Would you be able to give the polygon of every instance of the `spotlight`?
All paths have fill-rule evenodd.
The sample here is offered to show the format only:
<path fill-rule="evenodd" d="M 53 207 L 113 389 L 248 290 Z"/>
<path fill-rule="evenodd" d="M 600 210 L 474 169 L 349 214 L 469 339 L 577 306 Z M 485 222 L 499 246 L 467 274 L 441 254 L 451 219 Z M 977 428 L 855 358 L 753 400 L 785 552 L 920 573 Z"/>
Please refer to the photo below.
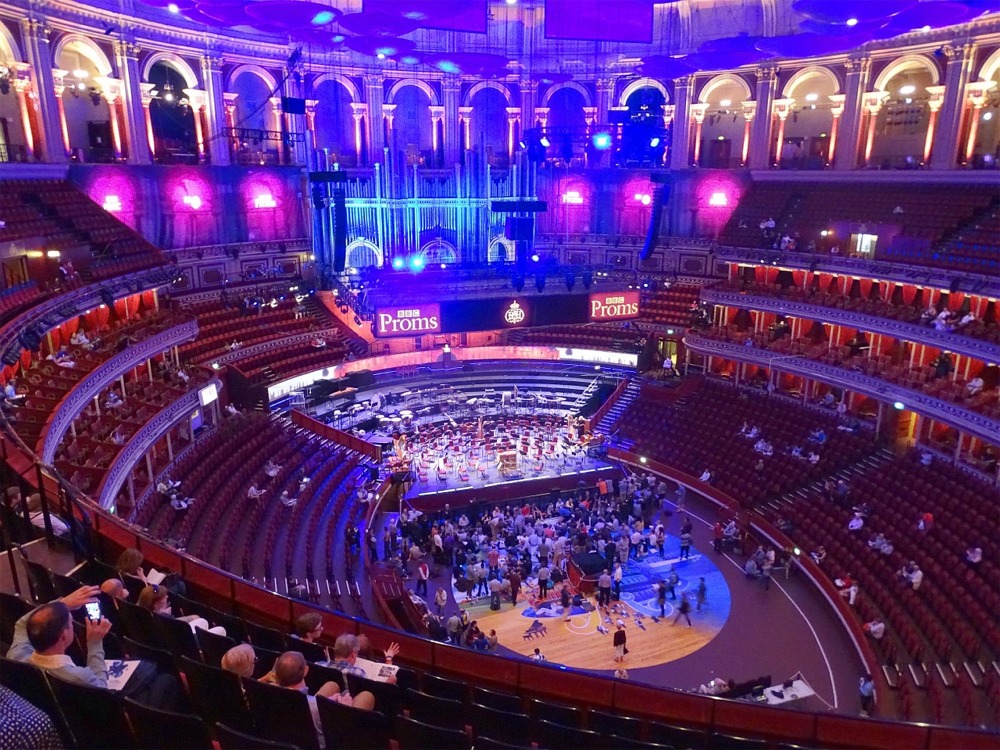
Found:
<path fill-rule="evenodd" d="M 893 407 L 897 410 L 901 410 L 905 409 L 905 404 L 900 401 L 896 401 L 893 403 Z"/>
<path fill-rule="evenodd" d="M 847 27 L 853 27 L 857 25 L 858 23 L 858 19 L 853 17 L 849 18 L 846 22 Z"/>
<path fill-rule="evenodd" d="M 644 465 L 647 464 L 648 460 L 647 457 L 643 456 L 641 456 L 640 459 L 640 463 Z"/>
<path fill-rule="evenodd" d="M 660 138 L 658 137 L 654 137 L 650 140 L 649 144 L 651 148 L 655 148 L 659 146 L 660 142 Z"/>
<path fill-rule="evenodd" d="M 546 136 L 542 136 L 540 140 L 540 145 L 545 148 L 549 148 L 551 144 L 549 140 Z"/>
<path fill-rule="evenodd" d="M 404 269 L 405 262 L 403 258 L 397 255 L 392 261 L 392 265 L 393 269 L 398 270 Z"/>
<path fill-rule="evenodd" d="M 607 150 L 611 145 L 611 136 L 605 132 L 595 133 L 592 138 L 592 142 L 594 147 L 599 150 Z"/>
<path fill-rule="evenodd" d="M 536 253 L 531 256 L 531 261 L 536 263 L 540 261 L 540 256 Z"/>
<path fill-rule="evenodd" d="M 179 6 L 175 3 L 171 3 L 166 7 L 170 13 L 176 14 L 180 12 Z"/>
<path fill-rule="evenodd" d="M 410 260 L 410 266 L 412 270 L 417 271 L 423 270 L 425 264 L 425 260 L 423 256 L 419 255 L 414 255 Z"/>

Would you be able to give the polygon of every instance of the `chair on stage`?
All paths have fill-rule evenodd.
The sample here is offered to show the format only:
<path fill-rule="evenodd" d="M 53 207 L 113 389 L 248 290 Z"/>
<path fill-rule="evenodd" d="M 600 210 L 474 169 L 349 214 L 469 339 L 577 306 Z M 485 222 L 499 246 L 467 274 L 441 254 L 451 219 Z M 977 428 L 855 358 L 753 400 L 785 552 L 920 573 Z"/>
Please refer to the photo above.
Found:
<path fill-rule="evenodd" d="M 461 481 L 466 482 L 470 482 L 470 477 L 468 472 L 464 468 L 459 470 L 459 477 Z"/>

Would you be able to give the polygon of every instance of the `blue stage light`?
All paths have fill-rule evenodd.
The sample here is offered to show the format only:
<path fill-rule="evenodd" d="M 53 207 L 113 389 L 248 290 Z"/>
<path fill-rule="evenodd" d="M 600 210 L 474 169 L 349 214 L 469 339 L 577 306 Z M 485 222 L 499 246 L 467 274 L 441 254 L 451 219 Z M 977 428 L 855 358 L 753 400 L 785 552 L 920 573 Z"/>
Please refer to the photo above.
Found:
<path fill-rule="evenodd" d="M 401 256 L 396 256 L 392 261 L 392 265 L 393 269 L 398 270 L 404 269 L 405 261 Z"/>
<path fill-rule="evenodd" d="M 600 150 L 605 150 L 611 147 L 611 136 L 605 132 L 595 133 L 592 139 L 594 147 Z"/>
<path fill-rule="evenodd" d="M 531 256 L 531 260 L 534 262 L 539 262 L 540 258 L 540 256 L 536 253 Z"/>
<path fill-rule="evenodd" d="M 411 269 L 415 271 L 422 271 L 425 265 L 425 260 L 423 256 L 419 255 L 416 255 L 411 257 L 409 262 Z"/>

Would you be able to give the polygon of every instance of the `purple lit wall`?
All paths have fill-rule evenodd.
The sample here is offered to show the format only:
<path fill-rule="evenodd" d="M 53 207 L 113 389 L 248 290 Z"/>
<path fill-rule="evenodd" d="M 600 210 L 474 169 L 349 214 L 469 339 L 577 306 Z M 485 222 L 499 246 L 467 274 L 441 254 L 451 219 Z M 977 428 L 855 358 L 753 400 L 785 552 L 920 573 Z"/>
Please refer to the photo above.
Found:
<path fill-rule="evenodd" d="M 167 249 L 203 245 L 302 238 L 307 236 L 300 172 L 296 170 L 260 167 L 136 167 L 75 165 L 70 168 L 70 178 L 94 200 L 155 244 Z"/>

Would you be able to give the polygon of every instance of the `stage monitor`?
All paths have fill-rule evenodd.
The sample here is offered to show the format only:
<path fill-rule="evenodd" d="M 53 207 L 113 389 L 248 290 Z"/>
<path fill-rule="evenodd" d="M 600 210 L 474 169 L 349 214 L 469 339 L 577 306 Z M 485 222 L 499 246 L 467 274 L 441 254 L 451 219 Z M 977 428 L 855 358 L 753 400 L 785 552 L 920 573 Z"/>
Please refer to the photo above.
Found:
<path fill-rule="evenodd" d="M 628 290 L 628 291 L 591 293 L 589 301 L 589 321 L 596 322 L 626 320 L 638 317 L 639 313 L 640 292 L 636 290 Z"/>
<path fill-rule="evenodd" d="M 409 305 L 378 308 L 376 312 L 376 324 L 375 333 L 376 337 L 419 336 L 425 334 L 441 333 L 442 327 L 441 306 L 437 303 L 422 303 Z"/>

